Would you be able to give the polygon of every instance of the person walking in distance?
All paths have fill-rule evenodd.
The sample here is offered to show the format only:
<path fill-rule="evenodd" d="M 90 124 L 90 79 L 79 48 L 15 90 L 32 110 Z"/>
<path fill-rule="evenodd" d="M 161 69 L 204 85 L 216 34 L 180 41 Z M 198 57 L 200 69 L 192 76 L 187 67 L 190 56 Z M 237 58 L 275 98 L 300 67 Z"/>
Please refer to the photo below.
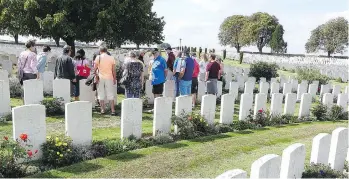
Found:
<path fill-rule="evenodd" d="M 115 110 L 114 102 L 115 96 L 115 91 L 114 87 L 116 84 L 116 72 L 115 67 L 116 63 L 115 59 L 111 56 L 107 54 L 107 48 L 103 46 L 102 46 L 98 49 L 100 49 L 100 55 L 97 56 L 95 60 L 95 65 L 94 70 L 98 76 L 96 80 L 97 80 L 97 86 L 98 98 L 100 103 L 101 109 L 101 114 L 105 114 L 105 99 L 109 101 L 112 115 L 116 115 Z"/>
<path fill-rule="evenodd" d="M 160 57 L 160 53 L 158 49 L 154 49 L 152 52 L 152 54 L 154 57 L 154 59 L 151 64 L 152 82 L 153 87 L 152 91 L 154 95 L 154 98 L 160 97 L 163 92 L 164 84 L 166 80 L 167 72 L 168 72 L 167 67 L 166 61 L 161 55 Z"/>
<path fill-rule="evenodd" d="M 74 93 L 75 101 L 79 101 L 80 89 L 80 80 L 85 79 L 90 75 L 91 67 L 90 61 L 86 59 L 85 55 L 85 51 L 82 49 L 81 49 L 77 51 L 77 55 L 75 57 L 74 63 L 76 71 L 76 81 L 74 84 Z"/>
<path fill-rule="evenodd" d="M 40 52 L 37 56 L 38 65 L 37 63 L 37 69 L 39 73 L 40 79 L 43 80 L 43 74 L 45 71 L 46 64 L 47 62 L 48 54 L 51 50 L 51 48 L 47 45 L 46 44 L 43 48 L 43 52 Z"/>
<path fill-rule="evenodd" d="M 217 95 L 218 91 L 217 86 L 217 81 L 219 80 L 220 76 L 220 64 L 216 62 L 216 55 L 212 53 L 211 55 L 210 53 L 210 61 L 207 66 L 206 69 L 206 75 L 205 79 L 206 83 L 206 88 L 207 94 Z"/>
<path fill-rule="evenodd" d="M 26 49 L 26 50 L 20 53 L 18 60 L 18 78 L 20 82 L 21 85 L 23 85 L 23 81 L 28 80 L 35 79 L 39 79 L 40 77 L 40 75 L 37 68 L 37 57 L 36 53 L 33 53 L 36 51 L 35 44 L 35 40 L 29 40 L 29 41 L 25 43 Z"/>
<path fill-rule="evenodd" d="M 121 80 L 121 84 L 125 85 L 126 94 L 126 98 L 140 98 L 140 96 L 143 84 L 144 78 L 143 73 L 144 67 L 142 61 L 138 60 L 136 54 L 133 50 L 129 55 L 130 55 L 130 59 L 128 63 L 125 64 L 125 66 L 122 79 Z"/>

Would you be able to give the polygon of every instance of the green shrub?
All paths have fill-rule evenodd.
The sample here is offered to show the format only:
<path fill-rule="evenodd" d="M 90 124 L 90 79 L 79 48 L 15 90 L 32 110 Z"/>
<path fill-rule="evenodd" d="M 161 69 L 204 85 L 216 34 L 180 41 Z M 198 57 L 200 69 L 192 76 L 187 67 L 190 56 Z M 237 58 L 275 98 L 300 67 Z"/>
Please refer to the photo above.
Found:
<path fill-rule="evenodd" d="M 234 130 L 243 131 L 241 130 L 254 129 L 257 127 L 255 125 L 250 123 L 250 122 L 242 120 L 238 120 L 240 121 L 233 121 L 233 126 Z"/>
<path fill-rule="evenodd" d="M 310 82 L 313 81 L 319 81 L 319 86 L 327 84 L 329 82 L 330 78 L 325 75 L 322 75 L 319 70 L 307 68 L 299 68 L 296 70 L 297 74 L 297 80 L 299 81 L 306 80 Z"/>
<path fill-rule="evenodd" d="M 0 122 L 12 121 L 12 112 L 9 113 L 3 116 L 0 116 Z"/>
<path fill-rule="evenodd" d="M 64 115 L 64 107 L 63 109 L 64 102 L 63 98 L 47 98 L 49 99 L 45 99 L 40 103 L 46 107 L 46 115 L 49 116 L 55 116 Z"/>
<path fill-rule="evenodd" d="M 43 154 L 42 159 L 43 164 L 53 167 L 60 167 L 69 165 L 80 161 L 75 158 L 81 158 L 78 156 L 76 156 L 77 154 L 72 144 L 72 140 L 70 138 L 63 136 L 47 136 L 47 140 L 43 145 L 42 143 L 41 149 Z"/>
<path fill-rule="evenodd" d="M 215 126 L 215 131 L 216 129 L 217 133 L 222 133 L 233 132 L 234 130 L 233 125 L 222 124 L 218 124 Z"/>
<path fill-rule="evenodd" d="M 334 170 L 330 168 L 331 167 L 323 164 L 315 164 L 313 163 L 308 166 L 305 167 L 305 170 L 302 175 L 302 178 L 347 178 L 349 177 L 339 171 Z"/>
<path fill-rule="evenodd" d="M 253 124 L 258 128 L 267 126 L 269 121 L 269 112 L 262 109 L 260 109 L 256 114 L 256 116 L 254 116 L 254 114 L 252 110 L 250 110 L 250 112 L 248 116 L 247 117 L 247 121 L 248 121 Z"/>
<path fill-rule="evenodd" d="M 337 77 L 335 81 L 339 83 L 343 83 L 343 82 L 342 78 L 339 77 L 338 79 Z"/>
<path fill-rule="evenodd" d="M 255 77 L 257 81 L 259 81 L 261 77 L 265 77 L 267 81 L 270 81 L 271 79 L 279 76 L 277 72 L 278 68 L 279 68 L 275 63 L 271 64 L 264 62 L 258 62 L 254 64 L 251 64 L 250 73 L 249 71 L 249 76 L 251 76 Z"/>
<path fill-rule="evenodd" d="M 297 123 L 298 121 L 298 120 L 297 116 L 285 114 L 286 115 L 282 115 L 281 117 L 283 121 L 287 124 L 292 123 Z"/>
<path fill-rule="evenodd" d="M 315 106 L 311 109 L 311 113 L 312 113 L 314 117 L 315 115 L 316 120 L 321 121 L 326 121 L 327 119 L 327 110 L 328 110 L 327 106 L 322 104 L 323 103 L 319 103 L 319 104 Z"/>
<path fill-rule="evenodd" d="M 18 79 L 16 78 L 9 78 L 10 95 L 11 98 L 18 98 L 22 97 L 23 91 L 22 86 L 20 84 Z"/>
<path fill-rule="evenodd" d="M 344 110 L 341 106 L 335 105 L 333 105 L 330 109 L 327 115 L 327 117 L 328 119 L 333 121 L 342 120 L 348 120 L 348 112 L 344 111 Z"/>

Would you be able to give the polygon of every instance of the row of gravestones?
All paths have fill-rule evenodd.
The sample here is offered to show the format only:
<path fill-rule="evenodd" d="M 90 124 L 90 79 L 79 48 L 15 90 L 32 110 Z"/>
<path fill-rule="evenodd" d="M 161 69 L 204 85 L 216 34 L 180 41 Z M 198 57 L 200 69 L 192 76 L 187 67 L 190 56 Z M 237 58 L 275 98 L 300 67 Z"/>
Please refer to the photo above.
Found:
<path fill-rule="evenodd" d="M 304 170 L 306 155 L 306 149 L 304 144 L 296 143 L 283 150 L 282 156 L 274 154 L 268 154 L 253 162 L 251 166 L 250 179 L 272 178 L 301 178 Z M 311 153 L 310 163 L 329 165 L 332 169 L 343 172 L 345 161 L 349 161 L 348 138 L 348 128 L 341 127 L 334 130 L 332 134 L 322 133 L 313 138 Z M 247 178 L 247 172 L 240 169 L 234 169 L 226 172 L 215 178 L 217 179 Z"/>

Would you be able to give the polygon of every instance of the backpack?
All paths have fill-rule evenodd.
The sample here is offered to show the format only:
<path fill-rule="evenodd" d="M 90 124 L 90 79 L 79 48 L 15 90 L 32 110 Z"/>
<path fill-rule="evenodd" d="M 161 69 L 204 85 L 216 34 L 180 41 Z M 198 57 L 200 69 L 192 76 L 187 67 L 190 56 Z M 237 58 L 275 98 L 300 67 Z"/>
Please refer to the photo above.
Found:
<path fill-rule="evenodd" d="M 77 64 L 77 68 L 76 66 L 77 71 L 77 75 L 83 77 L 88 77 L 90 74 L 91 69 L 86 65 L 83 65 L 83 61 L 85 60 L 81 60 L 81 65 Z"/>

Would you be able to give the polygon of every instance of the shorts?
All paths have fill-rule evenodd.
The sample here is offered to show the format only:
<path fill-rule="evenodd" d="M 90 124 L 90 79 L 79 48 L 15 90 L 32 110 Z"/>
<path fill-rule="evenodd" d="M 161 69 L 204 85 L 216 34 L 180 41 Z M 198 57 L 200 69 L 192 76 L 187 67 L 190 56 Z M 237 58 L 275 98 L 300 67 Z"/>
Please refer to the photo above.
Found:
<path fill-rule="evenodd" d="M 192 80 L 192 84 L 191 91 L 192 94 L 196 94 L 198 91 L 198 78 L 196 77 L 195 79 L 193 76 Z"/>
<path fill-rule="evenodd" d="M 113 84 L 113 80 L 109 79 L 99 79 L 99 82 L 97 87 L 98 99 L 101 100 L 106 100 L 104 99 L 110 100 L 108 101 L 114 100 L 116 91 L 115 86 Z"/>
<path fill-rule="evenodd" d="M 207 94 L 217 95 L 218 91 L 217 86 L 217 79 L 208 79 L 207 83 L 206 84 L 206 88 Z"/>
<path fill-rule="evenodd" d="M 153 94 L 158 94 L 156 95 L 163 94 L 164 84 L 165 83 L 161 83 L 159 84 L 153 85 L 153 89 L 152 90 Z"/>
<path fill-rule="evenodd" d="M 184 96 L 187 95 L 191 95 L 192 82 L 191 80 L 189 81 L 180 80 L 179 85 L 180 95 Z"/>

